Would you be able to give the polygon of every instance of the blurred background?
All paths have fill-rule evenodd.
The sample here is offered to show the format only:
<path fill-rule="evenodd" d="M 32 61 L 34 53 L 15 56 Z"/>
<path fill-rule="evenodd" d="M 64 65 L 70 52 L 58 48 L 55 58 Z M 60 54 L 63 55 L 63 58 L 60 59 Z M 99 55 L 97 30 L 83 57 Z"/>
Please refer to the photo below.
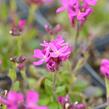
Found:
<path fill-rule="evenodd" d="M 51 37 L 45 30 L 45 24 L 47 24 L 52 27 L 55 27 L 59 23 L 62 27 L 62 31 L 59 33 L 63 35 L 63 36 L 69 43 L 73 45 L 74 41 L 73 39 L 75 35 L 75 29 L 72 28 L 68 19 L 67 13 L 56 14 L 56 10 L 60 5 L 58 1 L 59 0 L 49 0 L 49 2 L 43 3 L 33 2 L 36 0 L 0 0 L 0 79 L 0 87 L 6 89 L 11 89 L 7 87 L 10 83 L 10 87 L 16 75 L 14 73 L 15 66 L 11 60 L 10 62 L 10 58 L 12 58 L 16 56 L 22 55 L 26 57 L 25 69 L 27 76 L 31 78 L 28 80 L 30 85 L 37 82 L 32 78 L 37 78 L 41 77 L 38 82 L 41 84 L 43 79 L 42 75 L 46 76 L 45 72 L 47 72 L 43 67 L 36 70 L 31 64 L 33 60 L 32 59 L 33 51 L 34 49 L 39 47 L 41 42 L 46 39 L 51 39 L 52 35 Z M 87 47 L 88 45 L 88 61 L 83 64 L 82 69 L 78 72 L 80 72 L 78 76 L 77 77 L 79 81 L 78 82 L 77 86 L 75 86 L 74 90 L 80 92 L 84 92 L 87 97 L 87 102 L 89 106 L 96 106 L 105 102 L 105 87 L 103 79 L 99 72 L 99 67 L 101 59 L 105 57 L 105 58 L 109 58 L 109 1 L 107 0 L 98 0 L 98 1 L 97 5 L 92 8 L 94 8 L 94 12 L 88 18 L 80 32 L 79 43 L 84 43 L 83 46 Z M 18 23 L 20 19 L 22 19 L 26 21 L 26 23 L 23 32 L 16 31 L 15 28 Z M 17 90 L 18 88 L 17 83 L 11 88 Z M 69 63 L 67 63 L 63 69 L 68 72 L 66 68 Z M 10 31 L 14 33 L 18 35 L 14 35 L 10 34 Z M 36 72 L 41 72 L 41 76 L 37 74 Z M 65 75 L 61 75 L 64 79 L 65 81 Z M 4 80 L 8 81 L 4 83 L 1 82 Z M 17 77 L 19 74 L 19 72 L 17 72 Z M 85 55 L 87 55 L 87 52 L 85 52 Z M 44 102 L 46 105 L 49 101 L 47 103 L 45 102 Z M 20 37 L 20 41 L 18 41 L 19 39 Z M 45 82 L 49 82 L 51 81 L 47 81 Z M 34 88 L 34 86 L 31 87 Z M 10 73 L 11 70 L 11 75 Z"/>

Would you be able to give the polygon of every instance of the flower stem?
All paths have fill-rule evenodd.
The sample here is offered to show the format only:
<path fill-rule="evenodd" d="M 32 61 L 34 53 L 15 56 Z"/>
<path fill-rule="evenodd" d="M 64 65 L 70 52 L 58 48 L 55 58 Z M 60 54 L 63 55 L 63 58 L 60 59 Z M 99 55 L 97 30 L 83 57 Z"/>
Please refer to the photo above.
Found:
<path fill-rule="evenodd" d="M 21 47 L 22 45 L 21 40 L 21 36 L 17 38 L 17 55 L 19 56 L 21 53 Z"/>
<path fill-rule="evenodd" d="M 107 102 L 109 102 L 108 99 L 109 101 L 109 79 L 108 79 L 105 77 L 106 90 L 106 92 L 107 96 L 106 94 L 107 98 Z M 109 105 L 108 105 L 106 109 L 109 109 Z"/>
<path fill-rule="evenodd" d="M 19 56 L 21 55 L 22 51 L 22 36 L 17 36 L 19 37 L 16 37 L 17 49 L 17 51 L 16 55 Z M 24 91 L 24 79 L 22 75 L 23 73 L 18 70 L 17 73 L 18 73 L 20 77 L 18 81 L 19 81 L 19 87 L 23 93 Z M 15 68 L 16 70 L 17 67 L 17 63 Z"/>
<path fill-rule="evenodd" d="M 32 5 L 29 9 L 29 10 L 28 23 L 29 24 L 31 24 L 34 19 L 35 15 L 34 17 L 35 13 L 36 9 L 37 11 L 37 6 L 36 5 Z"/>
<path fill-rule="evenodd" d="M 75 47 L 77 47 L 79 34 L 80 32 L 80 26 L 78 21 L 76 25 L 76 29 L 75 40 Z"/>
<path fill-rule="evenodd" d="M 54 72 L 53 75 L 53 85 L 52 89 L 53 93 L 53 99 L 56 100 L 56 72 Z"/>
<path fill-rule="evenodd" d="M 75 75 L 71 75 L 72 77 L 72 81 L 69 87 L 68 95 L 70 95 L 71 91 L 72 92 L 74 85 L 74 84 L 76 80 Z"/>

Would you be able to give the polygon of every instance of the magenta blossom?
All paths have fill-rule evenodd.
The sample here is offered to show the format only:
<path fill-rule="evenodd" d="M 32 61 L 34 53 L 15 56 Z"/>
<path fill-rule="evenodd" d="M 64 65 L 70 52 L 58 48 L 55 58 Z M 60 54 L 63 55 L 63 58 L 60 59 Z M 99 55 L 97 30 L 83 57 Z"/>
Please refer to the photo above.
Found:
<path fill-rule="evenodd" d="M 34 54 L 33 57 L 35 58 L 39 58 L 40 60 L 36 62 L 33 62 L 34 65 L 39 65 L 43 64 L 43 63 L 48 61 L 49 59 L 49 51 L 47 50 L 43 51 L 45 50 L 41 50 L 38 49 L 34 50 Z"/>
<path fill-rule="evenodd" d="M 104 59 L 101 61 L 100 70 L 100 71 L 102 74 L 103 75 L 108 78 L 109 78 L 109 60 L 108 59 Z"/>
<path fill-rule="evenodd" d="M 24 101 L 23 95 L 21 93 L 17 93 L 17 92 L 12 91 L 8 93 L 7 98 L 7 99 L 1 97 L 1 98 L 0 102 L 1 100 L 3 105 L 4 103 L 6 105 L 8 109 L 18 109 L 18 106 L 22 104 Z"/>
<path fill-rule="evenodd" d="M 10 91 L 7 96 L 7 98 L 0 97 L 0 101 L 1 103 L 6 105 L 7 107 L 7 109 L 22 109 L 20 108 L 25 109 L 48 109 L 48 107 L 46 106 L 40 106 L 37 104 L 39 99 L 39 94 L 37 92 L 33 91 L 28 91 L 25 97 L 22 93 L 18 92 Z"/>
<path fill-rule="evenodd" d="M 54 71 L 58 70 L 59 66 L 62 62 L 63 61 L 67 60 L 68 59 L 70 55 L 72 50 L 68 43 L 65 43 L 65 42 L 61 35 L 59 35 L 56 39 L 49 42 L 45 41 L 40 45 L 44 48 L 42 50 L 36 49 L 35 48 L 33 57 L 39 59 L 38 61 L 32 63 L 36 66 L 41 65 L 41 64 L 46 63 L 46 65 L 47 69 L 53 72 Z"/>
<path fill-rule="evenodd" d="M 52 58 L 47 62 L 46 67 L 48 70 L 53 72 L 59 69 L 60 60 L 56 59 L 55 61 L 55 58 Z M 59 63 L 58 64 L 58 62 L 59 62 Z"/>
<path fill-rule="evenodd" d="M 68 50 L 71 50 L 67 48 L 70 47 L 66 45 L 62 47 L 56 47 L 56 44 L 55 46 L 52 42 L 50 45 L 52 52 L 50 54 L 51 57 L 55 58 L 69 55 L 69 54 L 72 52 Z"/>
<path fill-rule="evenodd" d="M 60 1 L 62 5 L 61 7 L 56 10 L 56 13 L 59 13 L 65 11 L 68 13 L 69 18 L 72 25 L 74 25 L 75 20 L 77 13 L 76 15 L 77 10 L 76 12 L 78 5 L 78 1 L 76 0 L 60 0 Z"/>
<path fill-rule="evenodd" d="M 87 18 L 93 11 L 93 9 L 86 4 L 84 3 L 78 8 L 77 9 L 77 13 L 76 11 L 77 15 L 77 19 L 81 24 L 84 23 L 84 22 Z"/>
<path fill-rule="evenodd" d="M 26 20 L 22 19 L 20 19 L 20 21 L 18 23 L 19 28 L 22 30 L 24 29 L 26 22 Z"/>
<path fill-rule="evenodd" d="M 33 91 L 28 91 L 26 95 L 26 109 L 48 109 L 48 107 L 46 106 L 40 106 L 35 103 L 38 103 L 39 98 L 39 94 L 37 92 Z"/>
<path fill-rule="evenodd" d="M 70 103 L 70 99 L 68 95 L 64 96 L 66 97 L 60 96 L 58 98 L 58 102 L 62 105 L 63 105 L 64 107 L 65 103 Z"/>
<path fill-rule="evenodd" d="M 96 0 L 60 0 L 60 1 L 62 5 L 60 8 L 58 8 L 56 12 L 59 13 L 65 11 L 67 12 L 71 23 L 73 26 L 75 24 L 75 20 L 79 21 L 80 24 L 83 24 L 87 18 L 93 11 L 93 9 L 89 6 L 91 5 L 95 5 L 96 4 Z"/>
<path fill-rule="evenodd" d="M 68 95 L 64 97 L 63 96 L 59 96 L 58 99 L 59 105 L 60 103 L 63 108 L 64 109 L 86 109 L 86 108 L 85 104 L 76 102 L 75 103 L 71 103 L 70 98 Z"/>

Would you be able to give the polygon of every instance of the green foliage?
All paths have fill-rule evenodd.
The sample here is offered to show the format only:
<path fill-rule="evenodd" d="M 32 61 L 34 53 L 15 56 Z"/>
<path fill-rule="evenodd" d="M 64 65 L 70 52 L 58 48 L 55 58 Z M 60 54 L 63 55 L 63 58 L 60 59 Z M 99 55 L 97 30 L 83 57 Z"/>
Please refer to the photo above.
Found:
<path fill-rule="evenodd" d="M 52 81 L 48 79 L 46 79 L 45 82 L 45 90 L 47 94 L 52 95 Z"/>
<path fill-rule="evenodd" d="M 20 85 L 19 81 L 14 81 L 16 82 L 13 82 L 12 90 L 19 91 L 20 91 L 20 87 L 19 89 Z"/>
<path fill-rule="evenodd" d="M 14 82 L 16 79 L 16 74 L 15 69 L 10 69 L 9 72 L 9 74 L 8 74 L 12 81 Z"/>
<path fill-rule="evenodd" d="M 49 104 L 49 109 L 63 109 L 61 107 L 58 103 L 54 102 L 53 102 Z"/>
<path fill-rule="evenodd" d="M 86 87 L 87 89 L 88 83 L 85 81 L 81 80 L 77 80 L 74 84 L 73 89 L 75 92 L 81 92 L 85 90 Z"/>
<path fill-rule="evenodd" d="M 39 69 L 39 67 L 33 67 L 32 64 L 33 60 L 32 59 L 33 51 L 34 49 L 39 47 L 40 43 L 40 40 L 45 39 L 51 39 L 51 36 L 48 38 L 48 34 L 40 34 L 40 33 L 36 27 L 34 27 L 34 19 L 36 19 L 34 15 L 34 14 L 38 7 L 36 6 L 32 6 L 28 7 L 30 12 L 27 21 L 24 31 L 22 32 L 20 36 L 13 36 L 9 34 L 9 32 L 12 27 L 12 22 L 9 22 L 10 19 L 15 21 L 13 22 L 15 23 L 19 21 L 17 20 L 21 18 L 22 17 L 17 15 L 17 9 L 15 0 L 12 0 L 10 5 L 9 6 L 2 0 L 2 3 L 0 0 L 0 7 L 1 11 L 0 12 L 0 60 L 2 60 L 2 65 L 0 65 L 1 68 L 2 66 L 0 73 L 9 71 L 8 75 L 11 79 L 13 83 L 12 86 L 12 90 L 20 91 L 25 92 L 30 89 L 31 89 L 35 90 L 39 92 L 41 96 L 40 97 L 39 104 L 41 105 L 45 105 L 49 106 L 49 109 L 62 109 L 62 108 L 57 102 L 57 100 L 54 101 L 53 96 L 53 84 L 52 73 L 49 73 L 42 65 Z M 80 79 L 75 76 L 79 75 L 77 74 L 84 64 L 88 57 L 88 53 L 86 51 L 84 56 L 74 65 L 75 63 L 76 58 L 78 58 L 78 50 L 77 53 L 74 49 L 74 52 L 75 56 L 72 55 L 73 59 L 69 59 L 71 60 L 64 63 L 63 63 L 59 70 L 60 71 L 56 73 L 56 98 L 59 96 L 64 96 L 69 93 L 71 98 L 72 103 L 76 101 L 81 102 L 85 102 L 85 98 L 84 93 L 86 89 L 90 84 L 86 81 Z M 105 26 L 109 25 L 109 19 L 108 10 L 108 6 L 106 5 L 106 1 L 101 0 L 98 4 L 94 9 L 94 13 L 89 17 L 87 22 L 86 23 L 82 28 L 81 34 L 79 38 L 80 38 L 80 42 L 86 41 L 87 42 L 88 37 L 90 33 L 93 34 L 92 28 L 96 31 L 96 30 Z M 62 24 L 63 26 L 63 35 L 69 42 L 74 43 L 75 36 L 76 32 L 74 27 L 73 29 L 69 21 L 67 13 L 61 13 L 63 14 L 58 14 L 54 19 L 53 24 L 58 23 Z M 22 82 L 17 80 L 16 67 L 14 67 L 15 63 L 10 62 L 10 57 L 18 56 L 23 55 L 27 57 L 27 59 L 25 63 L 25 68 L 21 71 L 21 75 L 23 78 Z M 94 94 L 92 95 L 95 97 L 99 97 L 103 95 L 101 89 L 97 88 Z M 6 109 L 5 105 L 2 109 Z"/>
<path fill-rule="evenodd" d="M 7 109 L 6 105 L 2 105 L 2 109 Z"/>

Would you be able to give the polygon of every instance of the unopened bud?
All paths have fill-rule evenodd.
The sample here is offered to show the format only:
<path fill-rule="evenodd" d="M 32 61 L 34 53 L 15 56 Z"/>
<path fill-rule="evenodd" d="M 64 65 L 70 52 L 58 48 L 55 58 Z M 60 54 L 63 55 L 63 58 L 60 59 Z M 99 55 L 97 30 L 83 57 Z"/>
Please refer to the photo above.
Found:
<path fill-rule="evenodd" d="M 45 27 L 46 32 L 50 34 L 51 35 L 52 35 L 56 34 L 62 30 L 62 26 L 59 24 L 58 24 L 53 28 L 50 26 L 46 24 Z"/>
<path fill-rule="evenodd" d="M 18 56 L 20 57 L 12 57 L 11 56 L 10 61 L 17 63 L 22 63 L 27 59 L 23 56 Z"/>

